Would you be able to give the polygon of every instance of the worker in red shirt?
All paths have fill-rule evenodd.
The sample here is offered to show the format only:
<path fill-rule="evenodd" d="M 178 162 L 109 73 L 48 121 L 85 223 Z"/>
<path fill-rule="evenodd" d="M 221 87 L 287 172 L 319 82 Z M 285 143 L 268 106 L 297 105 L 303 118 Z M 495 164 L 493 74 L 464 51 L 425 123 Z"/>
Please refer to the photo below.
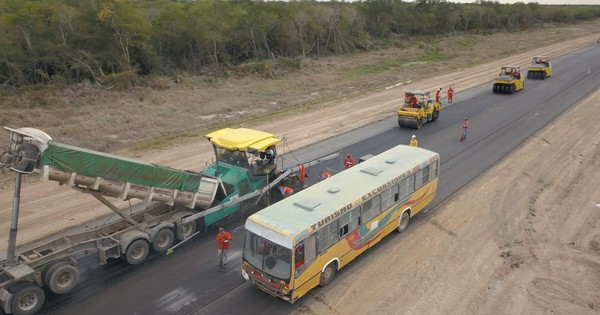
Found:
<path fill-rule="evenodd" d="M 448 91 L 447 92 L 447 97 L 448 103 L 452 103 L 453 101 L 453 97 L 454 89 L 453 91 L 452 87 L 449 87 Z"/>
<path fill-rule="evenodd" d="M 218 256 L 222 262 L 224 268 L 227 264 L 227 253 L 229 246 L 229 242 L 234 240 L 233 236 L 222 228 L 219 228 L 219 231 L 217 235 L 216 239 L 218 246 Z"/>
<path fill-rule="evenodd" d="M 350 153 L 348 153 L 347 156 L 344 161 L 344 165 L 346 169 L 347 169 L 355 165 L 355 161 L 353 157 L 352 157 Z"/>
<path fill-rule="evenodd" d="M 441 92 L 441 88 L 439 88 L 436 92 L 435 96 L 436 100 L 436 102 L 440 103 L 438 102 L 440 102 Z"/>

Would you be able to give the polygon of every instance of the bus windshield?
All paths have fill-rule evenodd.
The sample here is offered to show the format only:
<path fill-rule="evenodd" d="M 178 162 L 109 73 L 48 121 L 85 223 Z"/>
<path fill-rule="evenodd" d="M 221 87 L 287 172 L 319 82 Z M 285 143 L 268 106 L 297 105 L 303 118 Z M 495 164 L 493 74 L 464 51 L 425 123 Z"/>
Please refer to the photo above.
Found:
<path fill-rule="evenodd" d="M 271 276 L 288 282 L 291 274 L 291 260 L 292 254 L 291 249 L 281 246 L 251 232 L 246 231 L 246 234 L 243 255 L 244 259 L 255 268 Z"/>

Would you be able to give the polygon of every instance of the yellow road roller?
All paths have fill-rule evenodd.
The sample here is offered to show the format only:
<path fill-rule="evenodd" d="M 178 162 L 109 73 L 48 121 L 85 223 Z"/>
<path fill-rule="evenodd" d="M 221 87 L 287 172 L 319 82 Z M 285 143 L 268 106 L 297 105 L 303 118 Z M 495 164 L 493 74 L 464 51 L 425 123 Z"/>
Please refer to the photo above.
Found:
<path fill-rule="evenodd" d="M 439 102 L 432 100 L 428 91 L 420 91 L 417 90 L 413 91 L 405 91 L 405 97 L 404 102 L 397 112 L 399 127 L 420 129 L 424 123 L 431 121 L 435 121 L 438 119 L 441 106 Z"/>

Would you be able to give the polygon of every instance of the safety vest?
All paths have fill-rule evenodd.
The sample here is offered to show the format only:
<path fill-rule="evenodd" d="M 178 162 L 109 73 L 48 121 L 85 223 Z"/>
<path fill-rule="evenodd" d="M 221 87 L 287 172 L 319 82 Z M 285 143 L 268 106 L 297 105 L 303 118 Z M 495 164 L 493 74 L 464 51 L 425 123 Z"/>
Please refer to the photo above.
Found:
<path fill-rule="evenodd" d="M 280 191 L 283 197 L 286 197 L 290 195 L 294 192 L 292 188 L 287 186 L 280 185 L 279 188 Z"/>

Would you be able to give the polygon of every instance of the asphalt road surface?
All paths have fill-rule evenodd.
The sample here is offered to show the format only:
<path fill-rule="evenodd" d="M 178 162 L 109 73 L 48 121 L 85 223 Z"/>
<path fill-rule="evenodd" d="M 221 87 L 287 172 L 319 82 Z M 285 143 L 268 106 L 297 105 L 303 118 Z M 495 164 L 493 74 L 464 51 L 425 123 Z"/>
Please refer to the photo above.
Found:
<path fill-rule="evenodd" d="M 436 206 L 455 193 L 563 112 L 571 107 L 600 85 L 600 49 L 591 46 L 553 61 L 554 76 L 545 80 L 526 80 L 524 90 L 512 95 L 493 94 L 491 82 L 455 95 L 455 103 L 449 106 L 445 103 L 438 121 L 426 124 L 419 131 L 399 128 L 392 110 L 390 118 L 294 152 L 294 157 L 301 161 L 307 161 L 333 152 L 352 153 L 356 159 L 367 154 L 376 154 L 398 144 L 407 144 L 412 134 L 418 135 L 419 146 L 439 152 L 442 160 L 438 196 L 430 206 L 413 220 L 408 232 L 419 226 L 419 220 L 435 210 Z M 80 264 L 81 282 L 71 293 L 61 296 L 49 293 L 42 314 L 264 314 L 286 314 L 300 307 L 311 294 L 292 305 L 267 295 L 243 279 L 240 272 L 243 231 L 243 219 L 224 227 L 236 238 L 229 252 L 229 267 L 224 273 L 217 270 L 215 231 L 192 240 L 179 248 L 170 256 L 154 256 L 141 265 L 132 267 L 119 260 L 100 267 L 91 256 Z M 309 183 L 317 180 L 319 172 L 326 167 L 334 172 L 341 169 L 340 159 L 325 162 L 309 169 Z M 464 116 L 471 120 L 467 142 L 459 142 Z M 389 237 L 367 253 L 376 251 L 388 243 L 402 240 Z M 335 276 L 344 277 L 343 269 Z M 312 294 L 325 289 L 317 288 Z"/>

